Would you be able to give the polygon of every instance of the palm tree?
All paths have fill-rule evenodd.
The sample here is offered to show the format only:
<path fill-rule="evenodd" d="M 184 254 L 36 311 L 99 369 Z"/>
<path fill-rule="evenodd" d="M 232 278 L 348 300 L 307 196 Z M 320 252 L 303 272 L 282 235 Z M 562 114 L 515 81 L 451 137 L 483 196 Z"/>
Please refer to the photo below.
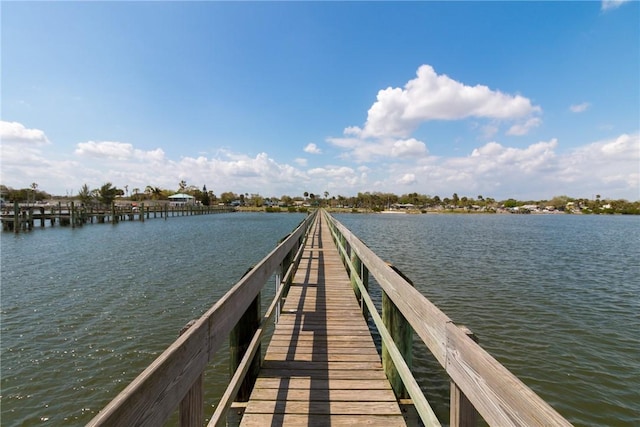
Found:
<path fill-rule="evenodd" d="M 115 199 L 116 195 L 118 195 L 121 190 L 120 190 L 113 186 L 111 182 L 107 182 L 101 186 L 98 190 L 98 195 L 100 202 L 106 206 L 110 206 Z"/>
<path fill-rule="evenodd" d="M 86 183 L 85 183 L 79 191 L 78 194 L 78 199 L 79 197 L 81 203 L 86 206 L 87 205 L 91 204 L 93 197 L 92 191 L 91 191 Z"/>

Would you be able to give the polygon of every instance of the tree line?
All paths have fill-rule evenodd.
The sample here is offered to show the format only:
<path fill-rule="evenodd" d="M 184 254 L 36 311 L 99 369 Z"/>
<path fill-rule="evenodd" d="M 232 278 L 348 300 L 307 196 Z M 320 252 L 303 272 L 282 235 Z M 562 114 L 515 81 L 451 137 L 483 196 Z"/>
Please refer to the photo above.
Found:
<path fill-rule="evenodd" d="M 204 185 L 201 189 L 183 180 L 179 182 L 176 191 L 149 185 L 142 189 L 135 187 L 130 190 L 126 184 L 122 190 L 108 182 L 97 188 L 91 189 L 86 183 L 81 187 L 76 195 L 69 197 L 87 205 L 99 205 L 108 206 L 119 200 L 130 202 L 151 200 L 156 201 L 168 200 L 169 196 L 179 193 L 187 194 L 195 198 L 198 203 L 203 205 L 218 204 L 256 207 L 269 206 L 289 206 L 300 204 L 333 208 L 362 209 L 374 211 L 382 211 L 394 205 L 412 205 L 417 209 L 430 209 L 439 208 L 453 210 L 479 210 L 488 211 L 504 208 L 510 209 L 526 206 L 536 206 L 542 209 L 549 207 L 562 211 L 570 207 L 585 213 L 611 213 L 640 214 L 640 201 L 630 202 L 623 199 L 604 199 L 598 194 L 594 199 L 574 198 L 567 196 L 556 196 L 549 200 L 517 200 L 513 198 L 499 200 L 481 195 L 471 197 L 454 193 L 450 196 L 441 197 L 414 192 L 400 195 L 386 192 L 359 192 L 354 196 L 330 195 L 328 191 L 318 194 L 306 191 L 299 195 L 287 195 L 266 197 L 256 193 L 236 193 L 232 191 L 221 192 L 218 196 Z M 25 203 L 60 198 L 62 196 L 53 196 L 39 189 L 38 183 L 33 183 L 28 188 L 14 189 L 0 184 L 0 191 L 3 201 Z"/>

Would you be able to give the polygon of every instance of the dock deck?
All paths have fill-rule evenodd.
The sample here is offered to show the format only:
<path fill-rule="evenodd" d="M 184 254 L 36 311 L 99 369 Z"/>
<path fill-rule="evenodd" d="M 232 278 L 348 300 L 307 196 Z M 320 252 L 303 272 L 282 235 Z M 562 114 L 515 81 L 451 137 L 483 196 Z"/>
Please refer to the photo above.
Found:
<path fill-rule="evenodd" d="M 351 284 L 323 216 L 319 215 L 309 238 L 268 349 L 259 375 L 242 419 L 241 426 L 311 425 L 316 426 L 364 425 L 371 426 L 379 425 L 387 427 L 406 425 L 394 394 L 382 368 L 382 363 L 353 291 Z"/>

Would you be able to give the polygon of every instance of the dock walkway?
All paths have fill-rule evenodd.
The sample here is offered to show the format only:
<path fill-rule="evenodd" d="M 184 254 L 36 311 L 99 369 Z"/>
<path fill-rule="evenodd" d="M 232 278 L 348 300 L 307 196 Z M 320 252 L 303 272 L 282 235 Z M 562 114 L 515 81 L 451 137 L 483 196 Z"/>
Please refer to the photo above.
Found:
<path fill-rule="evenodd" d="M 338 253 L 323 215 L 318 215 L 287 297 L 257 380 L 241 422 L 241 426 L 311 425 L 316 426 L 363 425 L 383 425 L 387 427 L 406 425 L 394 394 L 382 368 L 382 363 L 353 291 L 349 278 Z"/>

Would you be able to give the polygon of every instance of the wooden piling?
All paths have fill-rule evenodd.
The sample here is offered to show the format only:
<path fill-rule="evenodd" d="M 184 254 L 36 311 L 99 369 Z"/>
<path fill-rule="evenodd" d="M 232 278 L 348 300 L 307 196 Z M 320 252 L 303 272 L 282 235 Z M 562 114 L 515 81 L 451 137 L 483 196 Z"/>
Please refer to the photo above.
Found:
<path fill-rule="evenodd" d="M 382 291 L 382 321 L 392 337 L 395 344 L 409 368 L 412 369 L 412 356 L 413 330 L 410 324 L 384 291 Z M 387 349 L 387 346 L 382 342 L 382 360 L 385 373 L 390 382 L 395 394 L 398 399 L 405 399 L 410 397 L 395 366 Z M 389 266 L 408 282 L 413 287 L 412 282 L 394 266 L 389 264 Z"/>
<path fill-rule="evenodd" d="M 19 206 L 17 202 L 14 202 L 14 208 L 13 227 L 14 233 L 19 233 L 20 225 L 20 219 L 19 215 L 20 213 Z"/>

